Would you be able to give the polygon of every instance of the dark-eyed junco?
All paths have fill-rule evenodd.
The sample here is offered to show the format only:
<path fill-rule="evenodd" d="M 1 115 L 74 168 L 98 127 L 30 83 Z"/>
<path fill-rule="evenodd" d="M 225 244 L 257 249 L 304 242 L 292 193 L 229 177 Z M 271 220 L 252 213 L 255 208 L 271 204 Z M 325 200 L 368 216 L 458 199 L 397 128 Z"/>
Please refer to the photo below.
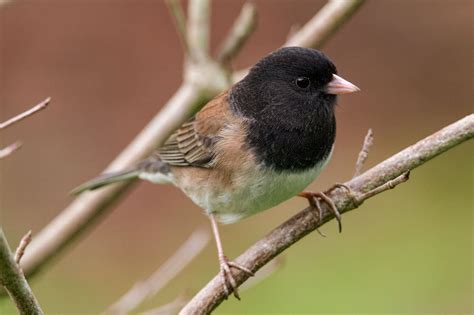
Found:
<path fill-rule="evenodd" d="M 356 86 L 338 76 L 336 68 L 329 58 L 317 50 L 298 47 L 288 47 L 279 49 L 260 60 L 244 79 L 213 99 L 169 137 L 165 144 L 152 156 L 132 169 L 117 173 L 103 175 L 76 188 L 75 193 L 98 188 L 105 185 L 138 177 L 156 183 L 171 183 L 178 187 L 198 205 L 205 210 L 211 221 L 217 245 L 221 272 L 225 289 L 228 294 L 232 288 L 237 297 L 236 285 L 230 269 L 234 267 L 250 274 L 250 270 L 227 259 L 223 252 L 216 221 L 223 223 L 232 223 L 272 207 L 296 195 L 308 198 L 313 206 L 319 204 L 318 198 L 328 203 L 337 215 L 337 208 L 321 194 L 302 192 L 318 175 L 330 159 L 335 139 L 336 129 L 335 113 L 336 95 L 355 92 L 359 90 Z"/>

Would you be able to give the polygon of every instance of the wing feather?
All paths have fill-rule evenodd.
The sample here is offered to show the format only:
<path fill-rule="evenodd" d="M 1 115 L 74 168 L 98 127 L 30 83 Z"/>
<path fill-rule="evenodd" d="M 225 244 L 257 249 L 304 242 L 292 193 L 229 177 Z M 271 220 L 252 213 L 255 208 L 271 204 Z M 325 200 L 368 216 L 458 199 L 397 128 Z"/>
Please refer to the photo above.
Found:
<path fill-rule="evenodd" d="M 224 92 L 212 100 L 199 112 L 193 117 L 186 122 L 170 136 L 163 146 L 158 150 L 158 154 L 163 162 L 167 163 L 174 166 L 191 166 L 209 168 L 213 166 L 214 150 L 214 144 L 220 139 L 219 134 L 228 122 L 230 110 L 226 97 L 227 93 Z"/>

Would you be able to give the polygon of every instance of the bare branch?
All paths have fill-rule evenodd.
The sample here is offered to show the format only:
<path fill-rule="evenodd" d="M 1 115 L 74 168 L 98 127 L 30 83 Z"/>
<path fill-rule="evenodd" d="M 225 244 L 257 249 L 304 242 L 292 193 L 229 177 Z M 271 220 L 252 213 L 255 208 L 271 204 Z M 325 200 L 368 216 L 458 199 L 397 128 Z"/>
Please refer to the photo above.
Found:
<path fill-rule="evenodd" d="M 362 194 L 358 197 L 357 204 L 361 204 L 363 201 L 376 195 L 387 190 L 392 189 L 399 185 L 400 184 L 405 182 L 409 180 L 410 171 L 407 171 L 394 179 L 387 182 L 382 185 L 375 188 L 367 192 Z"/>
<path fill-rule="evenodd" d="M 187 34 L 188 36 L 187 41 L 190 55 L 194 61 L 200 61 L 208 59 L 209 45 L 209 17 L 210 7 L 209 0 L 189 0 L 188 7 L 188 21 Z"/>
<path fill-rule="evenodd" d="M 180 4 L 179 0 L 166 0 L 166 3 L 173 18 L 174 18 L 174 22 L 179 36 L 180 41 L 183 47 L 184 52 L 189 55 L 189 49 L 187 39 L 186 23 L 183 10 Z"/>
<path fill-rule="evenodd" d="M 30 229 L 22 238 L 15 252 L 14 258 L 17 264 L 19 264 L 22 257 L 23 257 L 26 247 L 28 246 L 32 239 L 32 232 Z"/>
<path fill-rule="evenodd" d="M 77 236 L 87 228 L 91 228 L 98 219 L 134 182 L 125 182 L 109 186 L 99 190 L 82 194 L 78 197 L 39 233 L 34 238 L 21 262 L 22 268 L 27 275 L 34 273 L 58 254 Z M 150 155 L 157 146 L 164 142 L 171 132 L 177 128 L 185 120 L 205 101 L 195 87 L 189 84 L 183 84 L 163 108 L 119 156 L 109 165 L 104 172 L 111 172 L 124 169 Z"/>
<path fill-rule="evenodd" d="M 21 270 L 15 260 L 12 254 L 9 246 L 2 229 L 0 227 L 0 283 L 6 290 L 15 304 L 20 314 L 25 315 L 35 315 L 43 314 L 40 306 L 26 280 Z"/>
<path fill-rule="evenodd" d="M 246 2 L 243 6 L 240 13 L 223 43 L 222 44 L 217 55 L 217 60 L 223 63 L 227 63 L 236 56 L 256 27 L 257 21 L 257 11 L 254 3 L 250 2 Z"/>
<path fill-rule="evenodd" d="M 2 149 L 0 149 L 0 159 L 2 159 L 10 155 L 22 147 L 22 143 L 18 141 L 14 143 L 13 143 Z"/>
<path fill-rule="evenodd" d="M 408 178 L 406 173 L 423 164 L 429 160 L 461 143 L 470 139 L 474 136 L 474 115 L 473 113 L 409 147 L 348 182 L 344 184 L 352 189 L 352 193 L 348 194 L 342 189 L 331 190 L 328 194 L 342 213 L 355 209 L 367 198 L 371 197 L 396 184 L 402 183 Z M 324 202 L 322 220 L 316 220 L 311 208 L 306 208 L 275 229 L 262 239 L 254 244 L 234 261 L 255 272 L 297 241 L 335 217 Z M 225 293 L 222 287 L 222 280 L 218 274 L 181 310 L 180 314 L 210 313 L 225 299 Z M 238 284 L 242 284 L 249 276 L 237 270 L 233 276 Z"/>
<path fill-rule="evenodd" d="M 288 41 L 284 46 L 299 46 L 316 48 L 322 46 L 340 27 L 343 24 L 354 14 L 365 1 L 366 0 L 329 0 L 327 4 Z"/>
<path fill-rule="evenodd" d="M 51 99 L 49 96 L 48 98 L 24 112 L 2 123 L 0 123 L 0 130 L 8 127 L 28 117 L 45 108 L 50 103 Z"/>
<path fill-rule="evenodd" d="M 365 138 L 364 139 L 363 145 L 361 150 L 359 153 L 355 168 L 355 171 L 353 177 L 354 177 L 358 176 L 361 172 L 365 162 L 368 156 L 370 149 L 373 144 L 373 134 L 372 129 L 369 129 Z"/>
<path fill-rule="evenodd" d="M 147 279 L 141 282 L 137 283 L 115 303 L 106 310 L 104 314 L 126 314 L 140 305 L 143 301 L 159 292 L 164 287 L 186 267 L 204 248 L 208 243 L 210 239 L 209 233 L 204 230 L 200 229 L 195 231 L 167 261 L 154 273 Z"/>
<path fill-rule="evenodd" d="M 342 24 L 349 20 L 365 1 L 366 0 L 329 0 L 327 4 L 309 21 L 292 36 L 283 46 L 297 46 L 319 48 L 339 29 Z M 249 69 L 244 69 L 239 71 L 234 72 L 232 78 L 233 82 L 238 82 L 248 73 Z"/>

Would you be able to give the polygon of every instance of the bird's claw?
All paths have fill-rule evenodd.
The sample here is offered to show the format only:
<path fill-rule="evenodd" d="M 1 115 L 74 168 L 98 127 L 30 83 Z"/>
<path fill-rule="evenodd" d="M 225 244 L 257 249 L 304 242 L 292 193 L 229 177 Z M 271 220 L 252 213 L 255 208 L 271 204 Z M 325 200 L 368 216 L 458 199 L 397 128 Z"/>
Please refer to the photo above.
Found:
<path fill-rule="evenodd" d="M 232 268 L 238 269 L 250 276 L 254 276 L 253 272 L 247 268 L 241 265 L 229 260 L 226 256 L 222 256 L 219 260 L 220 260 L 220 273 L 223 281 L 223 285 L 225 293 L 226 293 L 226 297 L 229 296 L 232 291 L 235 297 L 240 301 L 240 296 L 237 288 L 237 284 L 233 275 L 231 269 Z"/>
<path fill-rule="evenodd" d="M 305 191 L 297 195 L 303 197 L 307 199 L 310 205 L 310 207 L 316 210 L 318 222 L 322 220 L 322 209 L 320 204 L 320 200 L 325 202 L 329 207 L 330 211 L 334 214 L 335 217 L 338 222 L 339 232 L 342 232 L 342 217 L 334 203 L 325 193 L 321 192 L 313 192 Z M 330 191 L 337 187 L 335 186 L 339 185 L 349 188 L 346 186 L 341 184 L 337 184 L 329 190 Z M 318 233 L 325 237 L 323 233 L 317 229 Z"/>

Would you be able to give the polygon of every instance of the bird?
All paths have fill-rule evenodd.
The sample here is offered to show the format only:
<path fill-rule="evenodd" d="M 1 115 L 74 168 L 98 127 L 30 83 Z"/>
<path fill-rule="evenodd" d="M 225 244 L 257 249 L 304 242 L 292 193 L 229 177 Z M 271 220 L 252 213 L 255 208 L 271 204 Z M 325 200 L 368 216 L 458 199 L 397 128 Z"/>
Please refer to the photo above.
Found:
<path fill-rule="evenodd" d="M 340 214 L 331 199 L 321 192 L 310 192 L 304 190 L 320 173 L 330 160 L 333 151 L 336 133 L 335 107 L 338 95 L 360 91 L 357 86 L 339 76 L 335 65 L 323 52 L 314 49 L 299 47 L 284 47 L 271 52 L 256 63 L 244 78 L 211 100 L 199 111 L 185 122 L 148 158 L 129 169 L 120 172 L 104 174 L 74 189 L 72 193 L 77 194 L 121 181 L 137 178 L 159 184 L 172 184 L 181 189 L 209 217 L 216 242 L 221 276 L 226 297 L 232 292 L 240 299 L 231 268 L 238 269 L 252 276 L 253 272 L 248 268 L 232 261 L 225 256 L 217 223 L 230 224 L 275 206 L 295 196 L 305 197 L 321 219 L 320 200 L 327 203 L 340 223 Z"/>

